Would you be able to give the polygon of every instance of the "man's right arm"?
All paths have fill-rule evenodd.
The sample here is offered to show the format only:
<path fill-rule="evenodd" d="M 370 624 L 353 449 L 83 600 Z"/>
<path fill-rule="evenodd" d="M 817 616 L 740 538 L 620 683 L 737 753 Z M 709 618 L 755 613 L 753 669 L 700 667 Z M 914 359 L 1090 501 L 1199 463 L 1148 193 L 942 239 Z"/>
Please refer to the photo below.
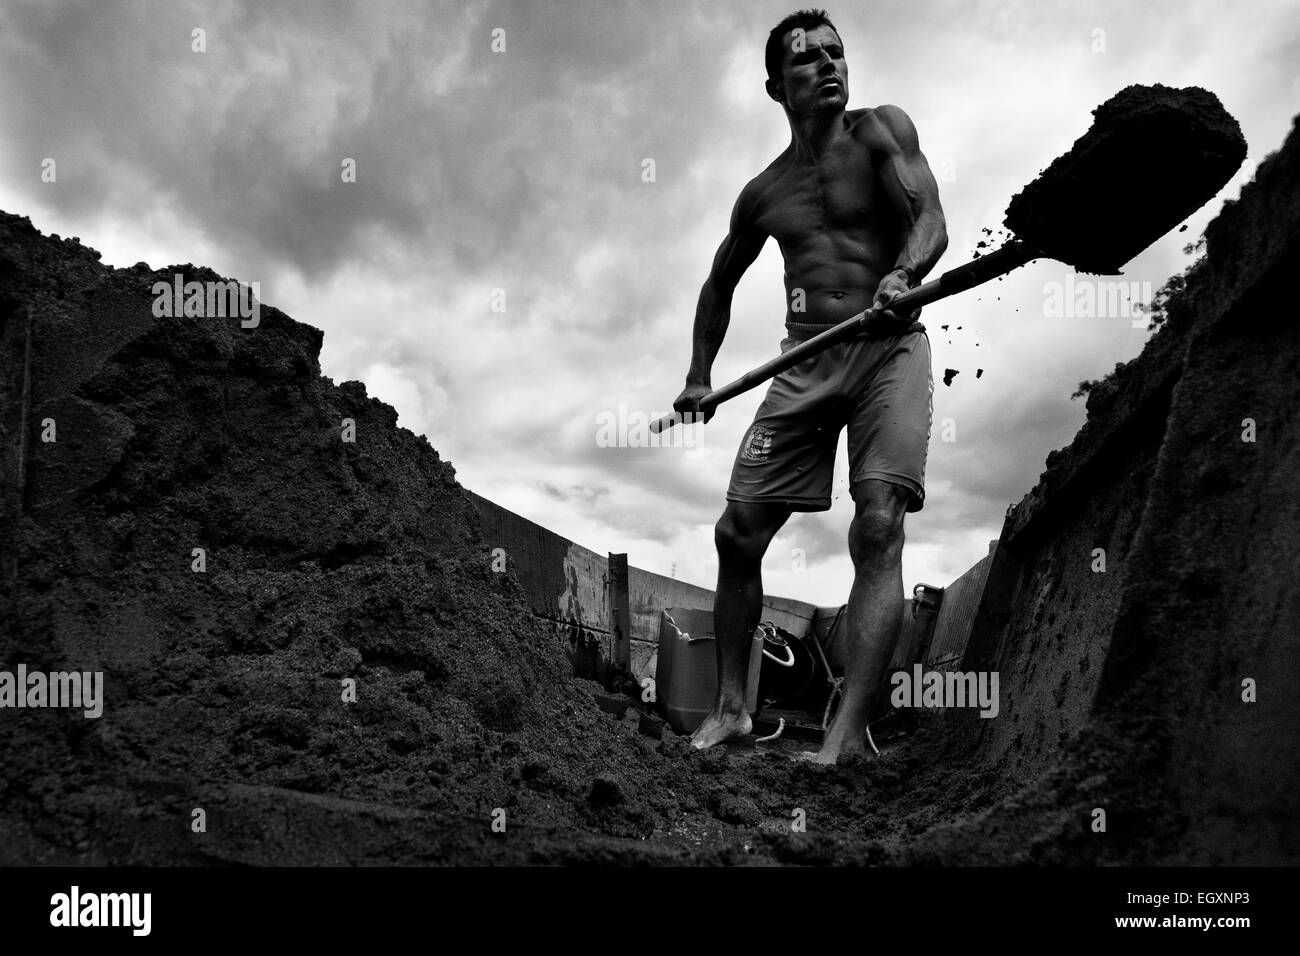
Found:
<path fill-rule="evenodd" d="M 732 296 L 740 278 L 757 257 L 768 236 L 755 222 L 755 204 L 751 188 L 747 186 L 742 192 L 733 209 L 728 234 L 717 251 L 709 275 L 700 292 L 694 325 L 692 358 L 686 379 L 686 387 L 673 405 L 678 412 L 699 412 L 699 399 L 711 391 L 711 369 L 729 325 Z M 706 421 L 713 411 L 706 410 Z"/>

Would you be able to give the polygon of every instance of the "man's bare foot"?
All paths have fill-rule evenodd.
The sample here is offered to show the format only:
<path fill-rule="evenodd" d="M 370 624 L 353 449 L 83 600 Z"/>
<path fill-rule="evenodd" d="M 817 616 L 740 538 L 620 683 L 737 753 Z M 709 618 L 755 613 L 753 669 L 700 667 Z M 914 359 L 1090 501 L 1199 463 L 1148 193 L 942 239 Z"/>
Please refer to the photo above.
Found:
<path fill-rule="evenodd" d="M 865 754 L 867 751 L 861 740 L 854 742 L 844 741 L 834 745 L 828 738 L 812 761 L 821 764 L 834 764 L 841 756 L 858 755 Z"/>
<path fill-rule="evenodd" d="M 862 732 L 845 731 L 838 726 L 838 721 L 834 721 L 826 733 L 822 747 L 813 761 L 820 764 L 834 764 L 841 756 L 866 755 L 867 751 L 865 740 L 870 731 L 864 728 Z M 876 750 L 872 741 L 872 750 Z"/>
<path fill-rule="evenodd" d="M 732 738 L 749 734 L 752 730 L 752 721 L 747 712 L 743 710 L 738 714 L 724 714 L 715 709 L 705 719 L 691 736 L 691 748 L 696 749 L 705 749 Z"/>

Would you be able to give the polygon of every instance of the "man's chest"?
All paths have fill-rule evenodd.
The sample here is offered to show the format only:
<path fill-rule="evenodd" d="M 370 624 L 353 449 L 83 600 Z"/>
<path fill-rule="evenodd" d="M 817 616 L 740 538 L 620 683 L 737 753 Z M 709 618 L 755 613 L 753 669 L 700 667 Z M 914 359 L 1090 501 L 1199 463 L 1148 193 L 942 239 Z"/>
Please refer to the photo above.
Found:
<path fill-rule="evenodd" d="M 772 185 L 765 193 L 759 224 L 779 242 L 795 241 L 815 232 L 868 229 L 887 214 L 887 199 L 880 186 L 878 173 L 867 150 L 861 147 L 854 149 L 843 149 L 822 157 L 817 163 L 790 167 L 774 178 Z"/>

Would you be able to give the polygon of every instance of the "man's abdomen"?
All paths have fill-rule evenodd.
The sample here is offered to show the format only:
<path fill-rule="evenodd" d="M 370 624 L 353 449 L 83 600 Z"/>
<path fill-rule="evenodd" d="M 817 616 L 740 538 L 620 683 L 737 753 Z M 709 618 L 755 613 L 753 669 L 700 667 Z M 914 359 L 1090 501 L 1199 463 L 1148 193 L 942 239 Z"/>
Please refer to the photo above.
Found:
<path fill-rule="evenodd" d="M 870 308 L 874 294 L 874 284 L 869 292 L 864 289 L 804 289 L 801 304 L 798 285 L 789 289 L 789 300 L 785 322 L 814 325 L 835 324 L 857 315 Z M 803 309 L 798 308 L 802 303 Z"/>
<path fill-rule="evenodd" d="M 896 258 L 896 250 L 871 241 L 871 237 L 832 231 L 794 249 L 783 249 L 786 267 L 787 323 L 832 324 L 845 320 L 870 308 L 880 279 L 891 269 Z"/>

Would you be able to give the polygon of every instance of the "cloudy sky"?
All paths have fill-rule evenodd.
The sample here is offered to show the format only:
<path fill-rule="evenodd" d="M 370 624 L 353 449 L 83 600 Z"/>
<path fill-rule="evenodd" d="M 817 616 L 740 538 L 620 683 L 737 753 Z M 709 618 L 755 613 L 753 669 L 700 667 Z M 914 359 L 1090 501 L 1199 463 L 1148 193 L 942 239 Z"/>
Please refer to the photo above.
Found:
<path fill-rule="evenodd" d="M 763 90 L 763 45 L 769 28 L 796 5 L 787 0 L 282 3 L 260 2 L 2 2 L 0 13 L 0 209 L 29 216 L 43 232 L 78 236 L 113 265 L 195 263 L 261 286 L 263 300 L 325 331 L 323 370 L 336 381 L 359 379 L 455 465 L 463 484 L 597 551 L 628 551 L 632 564 L 713 586 L 712 533 L 737 445 L 762 396 L 761 388 L 723 407 L 693 449 L 602 447 L 597 440 L 599 414 L 666 412 L 684 380 L 695 300 L 739 189 L 789 142 L 787 123 Z M 828 5 L 846 46 L 851 107 L 895 103 L 910 113 L 939 181 L 952 241 L 940 269 L 963 263 L 1012 195 L 1088 127 L 1094 106 L 1130 82 L 1206 86 L 1240 120 L 1251 150 L 1245 168 L 1211 204 L 1128 266 L 1124 280 L 1152 290 L 1191 261 L 1184 248 L 1283 138 L 1300 106 L 1300 5 L 1293 0 L 1122 2 L 883 0 Z M 1007 509 L 1035 483 L 1048 452 L 1069 442 L 1085 415 L 1072 391 L 1140 352 L 1148 333 L 1125 316 L 1047 315 L 1046 301 L 1065 268 L 1038 262 L 1002 282 L 927 308 L 937 380 L 925 510 L 908 518 L 904 582 L 946 584 L 986 553 Z M 832 605 L 843 601 L 852 575 L 844 540 L 852 510 L 842 444 L 833 510 L 791 519 L 764 565 L 767 591 Z M 784 318 L 780 254 L 772 240 L 736 292 L 731 330 L 713 372 L 717 386 L 776 354 Z M 44 159 L 56 159 L 57 181 L 41 181 Z M 342 182 L 343 160 L 355 160 L 357 182 Z M 956 441 L 940 441 L 942 420 L 952 419 Z M 961 370 L 949 388 L 941 383 L 945 367 Z"/>

